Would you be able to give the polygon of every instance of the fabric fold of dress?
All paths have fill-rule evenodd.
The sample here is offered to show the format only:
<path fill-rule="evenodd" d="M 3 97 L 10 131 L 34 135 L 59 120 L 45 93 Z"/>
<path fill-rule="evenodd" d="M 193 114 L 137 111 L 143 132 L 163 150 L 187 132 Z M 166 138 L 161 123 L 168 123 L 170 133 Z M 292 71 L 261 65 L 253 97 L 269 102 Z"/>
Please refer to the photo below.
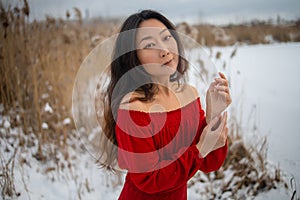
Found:
<path fill-rule="evenodd" d="M 116 135 L 118 146 L 118 163 L 120 168 L 128 170 L 124 186 L 119 198 L 121 200 L 140 200 L 159 200 L 163 199 L 182 200 L 187 200 L 187 181 L 199 170 L 207 173 L 218 170 L 224 162 L 227 152 L 227 145 L 211 152 L 207 156 L 203 158 L 199 156 L 199 152 L 196 146 L 200 138 L 202 132 L 206 125 L 205 114 L 201 107 L 200 98 L 198 98 L 184 106 L 175 110 L 163 112 L 147 112 L 131 110 L 119 109 L 117 118 L 116 129 Z"/>

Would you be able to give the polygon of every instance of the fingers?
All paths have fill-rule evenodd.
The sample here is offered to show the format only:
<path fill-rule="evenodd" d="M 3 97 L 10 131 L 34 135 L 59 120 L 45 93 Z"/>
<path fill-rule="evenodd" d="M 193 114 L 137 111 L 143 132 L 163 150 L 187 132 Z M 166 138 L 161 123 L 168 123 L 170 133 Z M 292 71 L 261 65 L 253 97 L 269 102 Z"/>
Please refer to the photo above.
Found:
<path fill-rule="evenodd" d="M 216 86 L 217 86 L 217 83 L 216 82 L 212 82 L 209 87 L 208 89 L 211 93 L 212 92 L 214 91 Z"/>
<path fill-rule="evenodd" d="M 222 146 L 225 145 L 227 138 L 228 134 L 227 119 L 227 112 L 225 112 L 223 116 L 222 123 L 223 125 L 219 127 L 222 127 L 220 138 L 219 138 L 222 145 Z"/>
<path fill-rule="evenodd" d="M 228 86 L 228 81 L 226 77 L 222 72 L 218 72 L 218 73 L 220 77 L 221 78 L 215 78 L 215 81 L 219 84 L 223 85 Z"/>
<path fill-rule="evenodd" d="M 224 92 L 228 94 L 230 94 L 230 91 L 228 86 L 224 85 L 218 84 L 215 82 L 211 83 L 211 84 L 209 88 L 209 91 L 213 93 L 220 92 Z"/>
<path fill-rule="evenodd" d="M 221 124 L 219 126 L 215 131 L 222 131 L 226 125 L 227 121 L 227 112 L 224 112 L 223 116 L 221 120 Z"/>
<path fill-rule="evenodd" d="M 214 79 L 217 85 L 221 85 L 228 86 L 228 80 L 226 79 L 220 78 L 216 78 Z"/>
<path fill-rule="evenodd" d="M 228 81 L 224 75 L 225 74 L 223 74 L 220 72 L 218 73 L 223 75 L 220 75 L 221 78 L 215 78 L 213 82 L 210 84 L 209 89 L 212 90 L 212 88 L 215 92 L 216 88 L 218 91 L 218 89 L 226 91 L 229 93 L 229 90 L 228 85 L 229 87 Z"/>
<path fill-rule="evenodd" d="M 219 91 L 223 91 L 229 94 L 230 90 L 229 92 L 229 86 L 228 81 L 223 73 L 219 72 L 220 78 L 215 78 L 214 80 L 216 81 L 212 82 L 215 84 L 211 84 L 214 86 L 215 90 Z"/>
<path fill-rule="evenodd" d="M 214 87 L 214 92 L 218 92 L 225 100 L 227 104 L 230 104 L 231 102 L 231 97 L 229 87 L 228 81 L 226 77 L 223 73 L 219 72 L 218 75 L 219 73 L 220 78 L 215 78 Z"/>
<path fill-rule="evenodd" d="M 227 112 L 224 112 L 221 123 L 221 127 L 224 129 L 227 123 Z"/>
<path fill-rule="evenodd" d="M 215 89 L 218 91 L 220 91 L 225 92 L 229 94 L 229 88 L 226 86 L 221 85 L 217 85 L 216 87 L 215 85 Z"/>
<path fill-rule="evenodd" d="M 224 79 L 226 79 L 226 77 L 222 72 L 218 72 L 219 76 Z"/>
<path fill-rule="evenodd" d="M 220 72 L 219 71 L 220 78 L 216 78 L 215 77 L 214 82 L 211 83 L 210 88 L 218 86 L 229 86 L 228 81 L 224 74 Z"/>
<path fill-rule="evenodd" d="M 229 130 L 227 126 L 225 128 L 225 138 L 227 139 L 228 134 L 228 130 Z"/>
<path fill-rule="evenodd" d="M 221 117 L 220 115 L 212 119 L 209 125 L 210 129 L 210 131 L 215 132 L 219 132 L 223 130 L 226 125 L 227 119 L 227 112 L 224 112 L 223 116 Z M 214 128 L 217 124 L 218 122 L 221 123 L 217 126 L 217 128 Z M 222 121 L 220 122 L 219 121 L 220 119 Z"/>
<path fill-rule="evenodd" d="M 227 112 L 224 112 L 222 122 L 224 122 L 223 125 L 223 130 L 224 128 L 223 132 L 225 130 L 227 136 L 228 129 L 227 126 L 227 120 L 228 116 Z"/>
<path fill-rule="evenodd" d="M 223 116 L 225 121 L 227 121 L 228 114 L 226 113 L 228 112 L 224 112 Z"/>
<path fill-rule="evenodd" d="M 226 125 L 227 119 L 227 112 L 226 112 L 221 116 L 220 114 L 219 116 L 214 118 L 204 130 L 200 137 L 199 143 L 197 144 L 200 152 L 201 156 L 204 157 L 209 153 L 214 150 L 224 146 L 226 143 L 228 131 L 228 129 Z M 219 123 L 219 125 L 217 129 L 213 131 L 210 129 L 217 123 Z"/>
<path fill-rule="evenodd" d="M 210 128 L 210 131 L 219 121 L 221 116 L 216 116 L 218 117 L 215 117 L 211 120 L 209 124 Z"/>
<path fill-rule="evenodd" d="M 223 133 L 221 138 L 221 142 L 224 146 L 226 143 L 226 142 L 228 135 L 228 128 L 226 125 L 223 130 Z"/>

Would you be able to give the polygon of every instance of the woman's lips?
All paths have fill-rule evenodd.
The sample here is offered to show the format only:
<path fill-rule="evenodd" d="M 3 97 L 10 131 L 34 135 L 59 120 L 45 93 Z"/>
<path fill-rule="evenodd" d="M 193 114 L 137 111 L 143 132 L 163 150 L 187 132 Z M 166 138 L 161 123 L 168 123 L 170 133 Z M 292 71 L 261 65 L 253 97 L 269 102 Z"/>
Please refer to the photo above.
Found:
<path fill-rule="evenodd" d="M 168 61 L 161 66 L 169 65 L 172 61 L 174 59 L 172 59 Z"/>

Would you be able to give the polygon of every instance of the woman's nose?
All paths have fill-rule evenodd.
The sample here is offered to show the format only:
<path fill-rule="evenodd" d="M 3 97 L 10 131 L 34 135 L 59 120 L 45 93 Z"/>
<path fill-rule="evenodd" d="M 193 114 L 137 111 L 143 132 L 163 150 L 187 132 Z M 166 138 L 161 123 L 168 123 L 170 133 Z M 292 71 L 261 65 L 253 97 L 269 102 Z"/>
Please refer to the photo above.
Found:
<path fill-rule="evenodd" d="M 170 51 L 167 49 L 162 49 L 160 53 L 160 56 L 163 58 L 170 54 Z"/>

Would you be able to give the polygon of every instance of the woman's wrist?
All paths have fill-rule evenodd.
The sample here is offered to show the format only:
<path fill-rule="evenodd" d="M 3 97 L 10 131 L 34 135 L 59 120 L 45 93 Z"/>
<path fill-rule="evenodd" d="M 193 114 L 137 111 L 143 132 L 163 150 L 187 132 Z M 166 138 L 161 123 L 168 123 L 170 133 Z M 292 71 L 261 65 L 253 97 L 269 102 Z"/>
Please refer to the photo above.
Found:
<path fill-rule="evenodd" d="M 207 154 L 208 153 L 204 151 L 202 147 L 201 149 L 201 147 L 198 143 L 196 146 L 199 152 L 199 158 L 204 158 Z"/>
<path fill-rule="evenodd" d="M 207 124 L 211 121 L 212 117 L 211 119 L 211 113 L 210 109 L 207 108 L 206 111 L 206 120 Z"/>

